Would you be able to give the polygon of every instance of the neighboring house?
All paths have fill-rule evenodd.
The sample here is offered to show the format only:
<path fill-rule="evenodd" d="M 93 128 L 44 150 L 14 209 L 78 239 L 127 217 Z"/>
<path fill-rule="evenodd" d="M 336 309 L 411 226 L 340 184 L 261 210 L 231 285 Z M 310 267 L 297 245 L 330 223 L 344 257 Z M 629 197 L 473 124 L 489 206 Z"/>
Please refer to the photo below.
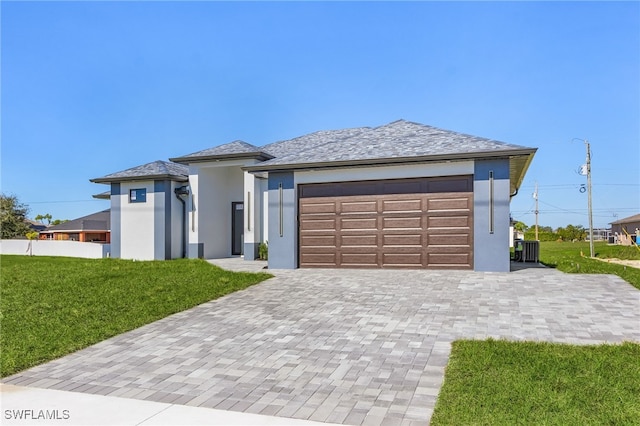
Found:
<path fill-rule="evenodd" d="M 640 229 L 640 213 L 632 216 L 621 219 L 610 223 L 611 225 L 611 233 L 617 236 L 616 241 L 621 244 L 626 245 L 631 245 L 634 239 L 629 237 L 636 237 L 636 229 Z"/>
<path fill-rule="evenodd" d="M 259 243 L 269 241 L 269 268 L 327 267 L 355 267 L 472 269 L 478 271 L 509 271 L 509 201 L 517 192 L 536 150 L 401 120 L 379 127 L 368 127 L 318 132 L 260 147 L 239 140 L 165 161 L 158 161 L 91 180 L 111 185 L 112 257 L 143 259 L 168 259 L 182 256 L 212 258 L 244 255 L 245 259 L 256 259 Z"/>
<path fill-rule="evenodd" d="M 111 219 L 110 210 L 108 209 L 103 211 L 95 213 L 76 219 L 65 222 L 58 225 L 50 226 L 45 230 L 39 233 L 39 239 L 44 240 L 58 240 L 88 242 L 110 243 L 110 225 Z"/>
<path fill-rule="evenodd" d="M 47 225 L 38 221 L 29 219 L 25 219 L 25 223 L 28 225 L 31 230 L 36 232 L 40 232 L 47 229 Z"/>

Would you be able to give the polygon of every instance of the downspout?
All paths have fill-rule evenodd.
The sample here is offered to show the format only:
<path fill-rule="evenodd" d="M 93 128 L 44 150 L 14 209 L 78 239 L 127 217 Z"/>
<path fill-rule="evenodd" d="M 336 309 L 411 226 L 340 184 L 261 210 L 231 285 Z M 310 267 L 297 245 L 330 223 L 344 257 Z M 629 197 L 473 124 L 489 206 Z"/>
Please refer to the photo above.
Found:
<path fill-rule="evenodd" d="M 517 195 L 518 194 L 518 190 L 520 189 L 516 188 L 514 192 L 511 194 L 510 195 L 510 199 Z"/>
<path fill-rule="evenodd" d="M 175 194 L 177 199 L 182 203 L 183 207 L 182 212 L 183 210 L 182 219 L 182 231 L 181 246 L 182 258 L 186 258 L 186 239 L 187 235 L 186 228 L 186 219 L 187 215 L 186 208 L 186 202 L 181 196 L 189 196 L 189 190 L 188 186 L 182 186 L 174 189 Z"/>

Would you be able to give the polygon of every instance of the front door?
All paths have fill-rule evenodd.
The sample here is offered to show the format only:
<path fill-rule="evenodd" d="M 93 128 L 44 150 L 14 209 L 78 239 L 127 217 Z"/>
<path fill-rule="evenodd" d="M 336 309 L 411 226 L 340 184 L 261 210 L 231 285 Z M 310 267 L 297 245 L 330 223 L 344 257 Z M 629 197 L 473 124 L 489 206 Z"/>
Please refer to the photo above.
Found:
<path fill-rule="evenodd" d="M 232 202 L 232 247 L 231 251 L 232 255 L 239 255 L 243 254 L 243 241 L 244 219 L 244 208 L 243 202 Z"/>

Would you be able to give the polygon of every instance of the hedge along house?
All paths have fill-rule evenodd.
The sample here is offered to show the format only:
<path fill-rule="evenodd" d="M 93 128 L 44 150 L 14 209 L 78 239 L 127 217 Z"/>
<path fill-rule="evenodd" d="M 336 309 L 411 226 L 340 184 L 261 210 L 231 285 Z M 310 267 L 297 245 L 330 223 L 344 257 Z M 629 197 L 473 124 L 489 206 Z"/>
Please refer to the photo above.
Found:
<path fill-rule="evenodd" d="M 117 258 L 144 260 L 157 260 L 184 257 L 186 252 L 186 201 L 183 193 L 187 193 L 188 171 L 186 166 L 164 161 L 156 161 L 91 180 L 92 182 L 110 184 L 111 220 L 111 256 Z"/>
<path fill-rule="evenodd" d="M 269 268 L 286 269 L 301 267 L 336 267 L 473 269 L 479 271 L 509 271 L 509 201 L 517 192 L 536 149 L 453 132 L 402 120 L 382 126 L 323 131 L 259 147 L 238 141 L 172 159 L 172 166 L 183 165 L 188 175 L 187 228 L 189 257 L 213 258 L 244 254 L 245 259 L 255 259 L 259 242 L 269 242 Z M 119 222 L 136 211 L 125 203 L 132 203 L 122 185 L 132 182 L 135 169 L 92 180 L 112 184 L 112 212 L 120 208 Z M 113 230 L 115 221 L 112 216 L 112 241 L 121 238 L 121 257 L 130 257 L 133 251 L 124 248 L 132 239 L 122 226 L 118 238 Z M 178 228 L 166 225 L 163 229 L 173 231 L 171 242 L 176 240 Z M 114 206 L 114 191 L 119 194 L 118 206 Z M 182 185 L 186 183 L 186 175 L 175 181 Z M 168 207 L 157 206 L 157 211 L 167 211 Z"/>

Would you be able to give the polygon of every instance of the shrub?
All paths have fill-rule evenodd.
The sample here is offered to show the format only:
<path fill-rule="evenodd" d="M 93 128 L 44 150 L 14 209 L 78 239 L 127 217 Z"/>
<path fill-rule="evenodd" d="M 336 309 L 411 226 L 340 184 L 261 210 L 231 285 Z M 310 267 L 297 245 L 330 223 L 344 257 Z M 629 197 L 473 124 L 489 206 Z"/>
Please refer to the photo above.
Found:
<path fill-rule="evenodd" d="M 264 242 L 260 243 L 258 252 L 260 261 L 261 260 L 268 260 L 268 242 Z"/>

